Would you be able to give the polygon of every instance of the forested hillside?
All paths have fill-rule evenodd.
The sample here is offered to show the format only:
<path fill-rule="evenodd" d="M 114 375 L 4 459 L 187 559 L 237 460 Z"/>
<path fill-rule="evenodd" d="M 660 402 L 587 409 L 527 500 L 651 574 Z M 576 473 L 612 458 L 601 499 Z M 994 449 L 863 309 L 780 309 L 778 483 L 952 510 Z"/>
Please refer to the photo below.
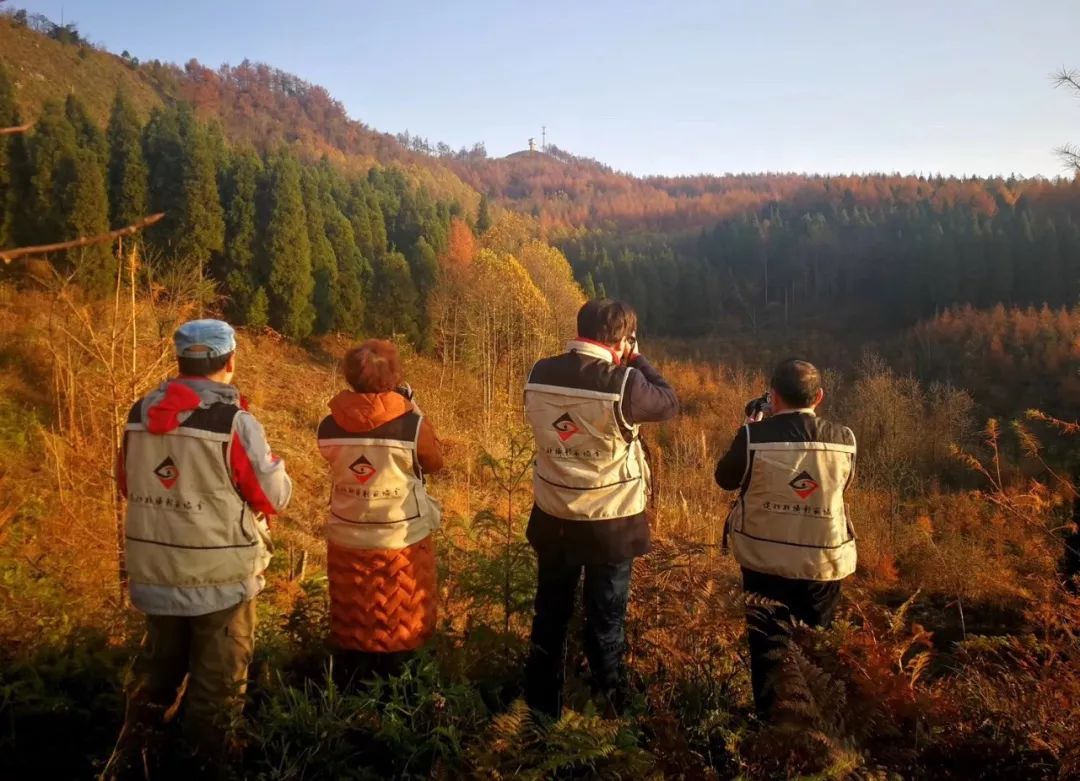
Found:
<path fill-rule="evenodd" d="M 236 381 L 295 483 L 291 505 L 273 520 L 274 554 L 260 598 L 238 776 L 257 779 L 666 778 L 1066 779 L 1080 777 L 1080 672 L 1076 653 L 1080 602 L 1059 573 L 1077 494 L 1074 415 L 1080 396 L 1080 181 L 775 174 L 638 178 L 553 147 L 490 160 L 482 144 L 458 151 L 412 136 L 391 137 L 355 121 L 325 90 L 263 64 L 144 63 L 91 46 L 76 28 L 16 12 L 0 16 L 0 228 L 0 778 L 96 776 L 105 769 L 124 716 L 125 689 L 145 625 L 129 603 L 117 455 L 130 405 L 176 370 L 172 333 L 184 320 L 221 316 L 239 325 Z M 565 716 L 552 724 L 532 716 L 519 696 L 537 582 L 537 557 L 527 541 L 534 439 L 522 424 L 522 383 L 533 362 L 562 348 L 586 295 L 624 297 L 641 313 L 641 347 L 679 395 L 679 417 L 643 428 L 653 477 L 647 515 L 655 547 L 635 561 L 627 627 L 628 705 L 617 718 L 588 688 L 581 644 L 570 641 Z M 344 692 L 333 680 L 325 527 L 330 481 L 314 433 L 341 388 L 344 351 L 366 337 L 394 339 L 426 420 L 437 427 L 447 468 L 426 481 L 444 512 L 436 534 L 439 620 L 433 639 L 401 675 Z M 830 630 L 798 626 L 783 655 L 775 720 L 755 716 L 747 660 L 747 609 L 739 565 L 722 551 L 723 519 L 736 496 L 716 486 L 712 472 L 776 361 L 798 353 L 822 368 L 826 417 L 850 426 L 858 438 L 858 469 L 845 494 L 860 557 Z M 170 715 L 159 777 L 198 777 Z M 56 252 L 23 252 L 9 265 L 12 248 L 102 235 L 158 215 L 148 229 Z"/>
<path fill-rule="evenodd" d="M 71 30 L 37 22 L 47 34 L 36 33 L 13 17 L 0 17 L 0 35 L 17 46 L 0 48 L 12 66 L 0 68 L 0 126 L 34 122 L 28 133 L 0 136 L 0 246 L 45 244 L 73 237 L 99 234 L 160 211 L 165 218 L 145 233 L 144 258 L 159 276 L 194 266 L 198 277 L 215 280 L 225 314 L 236 323 L 258 328 L 267 325 L 292 338 L 332 332 L 395 334 L 416 347 L 438 345 L 450 363 L 496 348 L 533 322 L 550 323 L 554 316 L 544 314 L 552 305 L 578 295 L 562 255 L 544 244 L 531 221 L 507 217 L 492 231 L 492 217 L 477 195 L 440 166 L 347 118 L 342 107 L 322 90 L 267 67 L 247 64 L 213 73 L 191 62 L 184 70 L 159 63 L 140 65 L 92 49 Z M 474 324 L 469 338 L 447 332 L 448 322 L 464 326 L 506 300 L 486 295 L 485 274 L 520 275 L 529 314 L 500 324 Z M 106 245 L 55 255 L 54 264 L 89 289 L 103 292 L 115 283 L 116 258 Z M 37 64 L 72 52 L 73 82 L 63 100 L 54 72 L 46 80 L 54 90 L 39 90 Z M 102 83 L 118 83 L 102 124 L 100 107 L 82 102 L 83 92 L 99 103 Z M 475 233 L 489 232 L 490 252 L 471 263 L 481 245 Z M 442 265 L 448 268 L 439 297 L 434 296 Z"/>
<path fill-rule="evenodd" d="M 497 204 L 532 214 L 567 255 L 585 292 L 627 297 L 639 307 L 653 332 L 689 336 L 745 331 L 757 335 L 764 326 L 819 325 L 824 311 L 841 331 L 855 324 L 879 333 L 906 327 L 951 305 L 992 306 L 995 302 L 1072 307 L 1080 294 L 1080 181 L 1074 179 L 966 178 L 888 174 L 820 176 L 771 173 L 684 177 L 635 177 L 553 147 L 498 159 L 434 148 L 423 139 L 402 138 L 410 147 L 445 160 L 466 181 Z"/>
<path fill-rule="evenodd" d="M 366 173 L 374 164 L 394 165 L 406 171 L 411 181 L 421 184 L 441 198 L 456 200 L 475 210 L 477 195 L 437 160 L 406 150 L 393 136 L 373 130 L 347 115 L 345 108 L 322 88 L 261 63 L 244 62 L 214 70 L 192 60 L 182 66 L 155 60 L 142 63 L 125 52 L 120 56 L 101 50 L 80 36 L 74 23 L 61 27 L 45 17 L 13 13 L 0 14 L 0 65 L 6 66 L 15 85 L 15 101 L 24 119 L 35 120 L 49 100 L 63 101 L 71 94 L 86 106 L 89 116 L 100 125 L 107 123 L 115 94 L 120 90 L 128 97 L 140 122 L 147 120 L 153 108 L 182 102 L 190 104 L 200 119 L 217 124 L 229 142 L 251 144 L 262 154 L 286 144 L 302 159 L 315 162 L 325 155 L 347 172 Z"/>

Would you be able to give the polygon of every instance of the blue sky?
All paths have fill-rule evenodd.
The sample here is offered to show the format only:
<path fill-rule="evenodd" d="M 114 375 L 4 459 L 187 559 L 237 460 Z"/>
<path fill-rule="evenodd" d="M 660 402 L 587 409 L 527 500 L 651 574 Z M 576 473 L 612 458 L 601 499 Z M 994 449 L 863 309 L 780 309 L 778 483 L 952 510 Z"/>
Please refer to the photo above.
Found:
<path fill-rule="evenodd" d="M 660 2 L 577 0 L 467 2 L 306 0 L 148 2 L 135 0 L 10 0 L 6 5 L 76 22 L 83 35 L 113 51 L 183 63 L 192 57 L 209 66 L 258 59 L 326 87 L 354 117 L 382 131 L 408 131 L 457 147 L 483 140 L 492 156 L 517 151 L 546 124 L 549 142 L 636 174 L 759 171 L 1061 175 L 1063 169 L 1052 149 L 1068 141 L 1080 143 L 1080 99 L 1050 86 L 1049 74 L 1063 66 L 1080 67 L 1080 0 L 948 0 L 944 2 L 873 0 L 671 0 Z"/>

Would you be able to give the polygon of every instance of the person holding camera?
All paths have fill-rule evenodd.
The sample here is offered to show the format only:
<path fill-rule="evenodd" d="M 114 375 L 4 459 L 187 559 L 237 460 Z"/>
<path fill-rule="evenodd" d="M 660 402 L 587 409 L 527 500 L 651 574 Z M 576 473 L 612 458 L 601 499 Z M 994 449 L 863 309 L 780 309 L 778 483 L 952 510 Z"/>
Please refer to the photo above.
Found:
<path fill-rule="evenodd" d="M 605 697 L 611 709 L 621 711 L 626 697 L 623 678 L 624 626 L 633 558 L 650 550 L 650 531 L 645 512 L 651 480 L 639 424 L 669 420 L 677 415 L 679 407 L 675 391 L 640 353 L 636 338 L 637 316 L 628 303 L 605 299 L 588 301 L 577 313 L 578 336 L 569 342 L 564 354 L 539 360 L 532 369 L 525 388 L 525 412 L 535 438 L 534 501 L 526 536 L 538 554 L 538 580 L 529 654 L 525 672 L 525 698 L 531 709 L 557 719 L 561 713 L 568 626 L 573 615 L 577 586 L 584 573 L 584 643 L 594 691 Z"/>
<path fill-rule="evenodd" d="M 444 460 L 434 430 L 413 399 L 412 389 L 403 383 L 398 351 L 390 341 L 371 339 L 346 353 L 342 368 L 349 387 L 330 400 L 330 413 L 318 428 L 319 451 L 329 464 L 332 484 L 328 522 L 325 526 L 330 605 L 330 643 L 335 652 L 336 673 L 346 687 L 356 679 L 397 674 L 406 660 L 434 633 L 437 614 L 437 569 L 432 533 L 440 524 L 441 508 L 425 491 L 424 476 L 444 469 Z"/>
<path fill-rule="evenodd" d="M 742 569 L 744 592 L 763 598 L 747 606 L 747 620 L 754 704 L 760 717 L 769 718 L 775 699 L 774 685 L 782 651 L 787 643 L 793 619 L 818 628 L 830 624 L 839 599 L 841 581 L 856 570 L 855 537 L 843 497 L 855 471 L 856 441 L 851 429 L 817 417 L 815 411 L 824 397 L 818 370 L 805 360 L 782 361 L 772 375 L 769 394 L 746 405 L 747 420 L 716 467 L 715 478 L 721 489 L 741 491 L 725 523 L 724 538 Z"/>

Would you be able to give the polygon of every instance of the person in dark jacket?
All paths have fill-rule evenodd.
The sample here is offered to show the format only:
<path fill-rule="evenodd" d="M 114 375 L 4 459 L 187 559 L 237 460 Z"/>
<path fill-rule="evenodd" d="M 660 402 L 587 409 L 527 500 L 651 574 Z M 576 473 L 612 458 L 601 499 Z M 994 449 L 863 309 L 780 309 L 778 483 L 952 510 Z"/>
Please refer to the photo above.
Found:
<path fill-rule="evenodd" d="M 577 314 L 578 335 L 561 355 L 540 360 L 532 369 L 525 390 L 526 414 L 536 441 L 537 453 L 534 468 L 534 504 L 526 534 L 538 557 L 538 580 L 530 650 L 525 673 L 525 698 L 530 707 L 555 719 L 561 712 L 568 625 L 573 615 L 577 584 L 584 574 L 584 641 L 593 690 L 605 696 L 613 709 L 621 709 L 624 697 L 623 680 L 624 626 L 633 559 L 650 550 L 650 531 L 645 512 L 651 478 L 638 426 L 675 418 L 679 408 L 675 391 L 639 352 L 636 341 L 637 317 L 625 302 L 607 299 L 588 301 Z"/>
<path fill-rule="evenodd" d="M 815 411 L 824 397 L 818 370 L 808 362 L 790 359 L 780 364 L 773 373 L 766 411 L 751 414 L 716 467 L 715 478 L 721 488 L 741 491 L 725 525 L 725 545 L 730 538 L 733 552 L 742 569 L 744 592 L 765 599 L 749 601 L 746 614 L 750 650 L 752 686 L 756 710 L 762 718 L 768 718 L 775 700 L 774 683 L 780 655 L 787 642 L 792 618 L 816 627 L 829 625 L 839 600 L 841 581 L 856 569 L 855 535 L 847 516 L 843 494 L 853 476 L 856 446 L 852 430 L 817 417 Z"/>

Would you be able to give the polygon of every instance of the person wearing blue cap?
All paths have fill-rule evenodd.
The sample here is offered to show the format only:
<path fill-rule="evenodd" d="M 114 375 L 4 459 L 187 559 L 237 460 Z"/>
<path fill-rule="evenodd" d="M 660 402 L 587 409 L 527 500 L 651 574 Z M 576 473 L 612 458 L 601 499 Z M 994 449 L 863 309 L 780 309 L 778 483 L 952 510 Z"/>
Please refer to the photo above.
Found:
<path fill-rule="evenodd" d="M 153 756 L 155 737 L 186 676 L 182 726 L 201 762 L 220 765 L 235 747 L 228 727 L 242 714 L 248 667 L 253 655 L 256 595 L 261 591 L 272 550 L 266 518 L 285 509 L 293 488 L 282 460 L 272 454 L 263 430 L 232 381 L 236 367 L 235 329 L 220 320 L 202 319 L 183 323 L 173 336 L 180 375 L 165 382 L 131 407 L 118 460 L 119 489 L 126 499 L 125 550 L 132 604 L 146 615 L 146 635 L 135 664 L 125 720 L 116 755 L 120 770 L 139 750 Z"/>

